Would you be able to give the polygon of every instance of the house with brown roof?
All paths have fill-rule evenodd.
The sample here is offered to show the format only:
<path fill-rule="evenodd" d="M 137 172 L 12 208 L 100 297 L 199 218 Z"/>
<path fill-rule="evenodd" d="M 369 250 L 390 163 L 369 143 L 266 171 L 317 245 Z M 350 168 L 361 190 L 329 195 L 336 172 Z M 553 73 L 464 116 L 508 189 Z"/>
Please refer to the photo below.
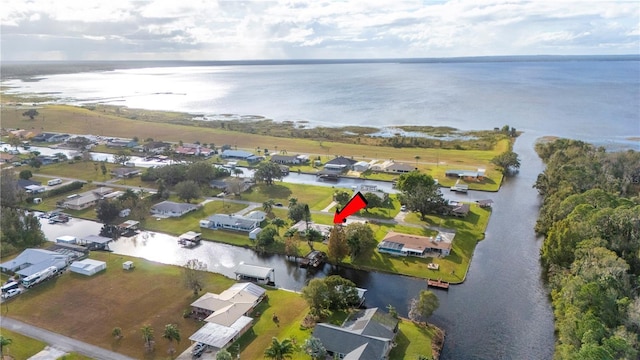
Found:
<path fill-rule="evenodd" d="M 16 155 L 8 154 L 10 153 L 1 152 L 0 155 L 0 160 L 5 163 L 12 163 L 18 161 L 19 159 Z"/>
<path fill-rule="evenodd" d="M 440 232 L 434 237 L 423 236 L 393 232 L 389 232 L 381 242 L 377 246 L 379 252 L 403 256 L 416 256 L 420 257 L 435 256 L 446 256 L 450 254 L 452 247 L 452 242 L 456 233 Z"/>

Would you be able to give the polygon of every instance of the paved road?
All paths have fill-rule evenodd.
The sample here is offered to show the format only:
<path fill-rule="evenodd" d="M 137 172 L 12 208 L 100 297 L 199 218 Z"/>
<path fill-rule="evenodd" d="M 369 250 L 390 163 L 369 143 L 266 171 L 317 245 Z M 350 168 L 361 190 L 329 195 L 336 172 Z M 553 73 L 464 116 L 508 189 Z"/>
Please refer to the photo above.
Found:
<path fill-rule="evenodd" d="M 68 352 L 75 352 L 94 359 L 107 360 L 134 360 L 134 359 L 84 342 L 77 340 L 40 328 L 24 323 L 20 321 L 2 316 L 0 324 L 2 327 L 49 344 L 54 348 Z"/>

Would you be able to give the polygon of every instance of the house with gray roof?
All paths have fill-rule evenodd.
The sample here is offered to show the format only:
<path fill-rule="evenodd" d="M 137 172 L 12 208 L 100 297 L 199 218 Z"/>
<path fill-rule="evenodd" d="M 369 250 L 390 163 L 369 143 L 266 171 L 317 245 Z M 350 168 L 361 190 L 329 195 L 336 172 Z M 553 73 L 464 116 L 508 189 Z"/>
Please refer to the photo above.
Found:
<path fill-rule="evenodd" d="M 1 264 L 0 265 L 0 271 L 7 273 L 16 273 L 23 277 L 27 277 L 47 268 L 54 266 L 59 270 L 65 268 L 71 260 L 69 255 L 63 254 L 58 252 L 41 249 L 33 249 L 29 248 L 24 251 L 14 259 Z"/>
<path fill-rule="evenodd" d="M 159 203 L 152 206 L 150 210 L 151 214 L 162 217 L 179 217 L 184 215 L 189 212 L 197 210 L 199 207 L 199 205 L 187 203 L 180 203 L 169 201 L 163 201 Z"/>
<path fill-rule="evenodd" d="M 95 189 L 78 194 L 74 194 L 67 197 L 62 204 L 63 207 L 68 209 L 75 210 L 82 210 L 97 204 L 98 201 L 103 198 L 107 195 L 113 192 L 114 188 L 104 187 L 99 188 Z"/>
<path fill-rule="evenodd" d="M 326 162 L 325 166 L 324 167 L 325 169 L 340 170 L 347 170 L 351 169 L 353 165 L 357 162 L 356 160 L 347 158 L 342 156 L 340 156 Z"/>
<path fill-rule="evenodd" d="M 200 227 L 212 229 L 225 229 L 239 231 L 250 232 L 259 226 L 261 221 L 259 217 L 251 217 L 233 214 L 214 214 L 205 219 L 199 221 Z"/>
<path fill-rule="evenodd" d="M 330 356 L 342 359 L 359 360 L 383 360 L 388 358 L 398 331 L 398 320 L 377 308 L 371 308 L 354 313 L 340 326 L 324 323 L 317 324 L 312 335 L 319 339 L 326 349 Z"/>

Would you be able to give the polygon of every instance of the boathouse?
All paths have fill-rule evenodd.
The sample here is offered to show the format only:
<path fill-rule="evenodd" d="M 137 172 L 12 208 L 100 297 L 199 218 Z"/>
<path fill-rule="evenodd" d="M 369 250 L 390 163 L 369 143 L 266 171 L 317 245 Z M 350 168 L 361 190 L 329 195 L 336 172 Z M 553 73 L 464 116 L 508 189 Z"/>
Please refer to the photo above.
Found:
<path fill-rule="evenodd" d="M 244 280 L 258 283 L 259 284 L 274 284 L 275 280 L 275 270 L 272 268 L 259 266 L 255 265 L 245 264 L 240 264 L 235 270 L 236 280 Z"/>

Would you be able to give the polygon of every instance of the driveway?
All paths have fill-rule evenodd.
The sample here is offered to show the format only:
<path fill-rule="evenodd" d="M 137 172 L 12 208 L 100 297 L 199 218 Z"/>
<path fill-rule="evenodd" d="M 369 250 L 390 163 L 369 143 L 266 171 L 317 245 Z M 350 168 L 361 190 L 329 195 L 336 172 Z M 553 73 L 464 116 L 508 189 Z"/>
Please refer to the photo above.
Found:
<path fill-rule="evenodd" d="M 25 323 L 20 321 L 3 316 L 0 323 L 2 327 L 49 344 L 55 349 L 66 352 L 75 352 L 91 358 L 105 360 L 134 360 L 134 359 L 87 343 L 34 326 Z"/>

